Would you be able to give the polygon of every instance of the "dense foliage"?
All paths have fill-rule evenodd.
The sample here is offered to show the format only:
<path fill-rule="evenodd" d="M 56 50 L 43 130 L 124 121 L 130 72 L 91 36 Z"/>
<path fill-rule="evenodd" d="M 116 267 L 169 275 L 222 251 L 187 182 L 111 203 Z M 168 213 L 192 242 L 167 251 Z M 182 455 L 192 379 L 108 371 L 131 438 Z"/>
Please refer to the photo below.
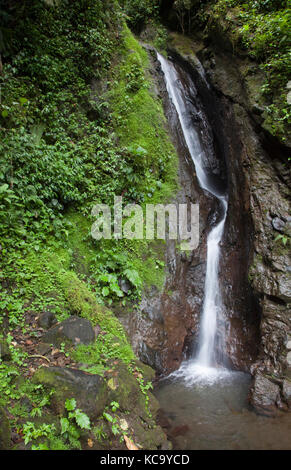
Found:
<path fill-rule="evenodd" d="M 114 9 L 114 2 L 108 3 L 108 9 L 104 10 L 101 2 L 89 0 L 85 2 L 75 2 L 70 8 L 62 1 L 57 9 L 44 6 L 42 2 L 26 2 L 21 9 L 21 15 L 15 24 L 14 33 L 9 44 L 9 52 L 4 55 L 5 64 L 1 87 L 2 94 L 1 109 L 1 153 L 3 157 L 0 176 L 1 198 L 0 214 L 2 243 L 9 243 L 14 234 L 24 240 L 34 239 L 46 232 L 62 233 L 64 229 L 63 210 L 71 204 L 83 202 L 98 195 L 102 198 L 108 189 L 100 189 L 100 182 L 114 182 L 117 160 L 123 159 L 116 152 L 106 129 L 108 122 L 103 109 L 107 105 L 91 97 L 90 80 L 97 79 L 109 68 L 111 55 L 115 45 L 118 16 Z M 108 162 L 104 168 L 104 159 Z M 11 29 L 15 20 L 13 16 Z"/>
<path fill-rule="evenodd" d="M 94 202 L 112 203 L 114 194 L 122 195 L 131 202 L 141 202 L 156 188 L 156 179 L 161 184 L 165 177 L 165 165 L 161 159 L 158 165 L 154 163 L 154 154 L 149 155 L 150 148 L 144 148 L 148 142 L 134 142 L 129 139 L 121 146 L 115 133 L 120 123 L 125 121 L 124 113 L 128 113 L 129 102 L 141 91 L 145 101 L 148 87 L 140 61 L 135 54 L 135 61 L 126 65 L 122 98 L 117 96 L 119 111 L 112 116 L 108 101 L 110 89 L 114 88 L 115 79 L 109 70 L 114 49 L 122 43 L 120 28 L 122 14 L 115 1 L 108 1 L 104 10 L 102 1 L 87 0 L 69 5 L 65 1 L 52 8 L 41 2 L 27 2 L 6 12 L 8 29 L 14 27 L 14 32 L 7 44 L 4 55 L 4 72 L 1 78 L 2 99 L 1 104 L 0 125 L 2 162 L 0 176 L 0 228 L 2 247 L 19 246 L 44 240 L 50 233 L 60 239 L 66 239 L 70 224 L 63 214 L 73 206 L 86 215 L 91 210 Z M 167 159 L 167 155 L 160 154 L 160 158 Z M 145 170 L 149 176 L 144 180 Z"/>
<path fill-rule="evenodd" d="M 286 142 L 286 135 L 290 130 L 290 123 L 291 119 L 290 106 L 287 102 L 287 84 L 290 77 L 291 68 L 290 43 L 290 32 L 291 12 L 288 0 L 176 0 L 173 5 L 173 11 L 176 16 L 179 27 L 183 33 L 190 35 L 202 30 L 205 35 L 215 32 L 217 28 L 224 33 L 226 40 L 231 41 L 233 48 L 233 53 L 245 53 L 252 59 L 256 60 L 266 78 L 261 90 L 261 105 L 264 109 L 265 128 L 272 134 L 279 138 L 282 142 Z"/>
<path fill-rule="evenodd" d="M 121 325 L 110 310 L 100 308 L 104 304 L 131 307 L 147 283 L 162 287 L 164 275 L 163 251 L 159 252 L 145 241 L 109 240 L 94 241 L 89 233 L 93 220 L 90 215 L 94 203 L 112 204 L 114 195 L 122 195 L 125 202 L 160 202 L 175 190 L 176 162 L 175 152 L 166 132 L 161 104 L 152 96 L 147 56 L 124 24 L 124 13 L 115 0 L 84 0 L 79 2 L 28 0 L 22 2 L 15 0 L 1 4 L 1 60 L 0 147 L 1 158 L 0 177 L 0 355 L 3 347 L 8 348 L 9 363 L 0 361 L 1 393 L 0 408 L 3 404 L 11 413 L 13 426 L 34 449 L 39 439 L 49 439 L 48 448 L 80 448 L 77 415 L 85 418 L 77 408 L 60 423 L 37 425 L 34 418 L 46 414 L 43 410 L 49 403 L 49 397 L 41 386 L 16 383 L 20 376 L 30 374 L 31 360 L 24 345 L 37 344 L 36 317 L 51 308 L 59 322 L 75 312 L 87 318 L 105 333 L 101 340 L 74 352 L 62 350 L 64 360 L 85 362 L 92 373 L 102 373 L 108 368 L 108 360 L 118 359 L 129 367 L 135 357 Z M 128 14 L 134 15 L 134 24 L 145 20 L 155 10 L 149 1 L 146 8 L 135 9 L 133 2 L 127 2 Z M 35 404 L 31 412 L 16 403 L 27 397 Z M 141 394 L 148 397 L 139 375 Z M 120 434 L 113 417 L 112 432 Z M 27 421 L 18 431 L 19 421 L 28 417 Z M 126 282 L 126 291 L 121 289 L 121 282 Z"/>
<path fill-rule="evenodd" d="M 142 28 L 146 23 L 150 19 L 152 19 L 158 15 L 160 3 L 160 0 L 118 0 L 121 6 L 126 15 L 129 26 L 136 32 L 140 32 Z"/>
<path fill-rule="evenodd" d="M 262 102 L 265 108 L 265 120 L 267 129 L 274 135 L 285 141 L 291 121 L 290 106 L 287 102 L 287 85 L 291 71 L 290 33 L 291 11 L 286 0 L 278 1 L 273 0 L 267 1 L 254 1 L 250 0 L 246 2 L 235 0 L 228 0 L 224 2 L 218 1 L 214 8 L 214 14 L 224 18 L 230 25 L 232 39 L 238 48 L 246 50 L 249 56 L 258 62 L 266 78 L 261 91 L 263 98 Z"/>

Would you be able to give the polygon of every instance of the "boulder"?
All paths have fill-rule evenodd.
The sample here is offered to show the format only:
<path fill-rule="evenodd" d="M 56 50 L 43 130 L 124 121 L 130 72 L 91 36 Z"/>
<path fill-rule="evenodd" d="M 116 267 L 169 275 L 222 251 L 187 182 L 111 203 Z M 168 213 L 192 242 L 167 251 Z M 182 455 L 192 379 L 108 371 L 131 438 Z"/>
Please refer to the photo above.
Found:
<path fill-rule="evenodd" d="M 111 372 L 107 372 L 106 376 L 108 388 L 108 399 L 109 403 L 115 401 L 119 403 L 120 409 L 121 411 L 126 412 L 131 411 L 133 415 L 140 418 L 144 421 L 147 422 L 151 421 L 150 416 L 156 417 L 159 408 L 159 404 L 156 398 L 149 391 L 148 394 L 149 400 L 147 405 L 146 402 L 145 395 L 141 391 L 140 385 L 137 378 L 130 372 L 125 364 L 119 363 L 117 368 Z M 148 380 L 144 378 L 145 384 Z"/>
<path fill-rule="evenodd" d="M 0 407 L 0 450 L 7 450 L 10 448 L 11 444 L 11 431 L 8 419 L 2 407 Z"/>
<path fill-rule="evenodd" d="M 284 233 L 285 223 L 283 220 L 278 217 L 276 217 L 272 219 L 272 225 L 275 230 L 279 232 Z"/>
<path fill-rule="evenodd" d="M 95 334 L 91 323 L 89 320 L 75 316 L 71 316 L 62 322 L 56 325 L 51 328 L 44 334 L 42 338 L 42 342 L 48 344 L 52 344 L 55 346 L 59 347 L 63 342 L 68 343 L 68 342 L 74 345 L 83 344 L 89 344 L 95 340 Z"/>
<path fill-rule="evenodd" d="M 11 359 L 11 355 L 9 347 L 5 339 L 0 339 L 0 359 L 6 361 L 4 360 L 9 360 Z"/>
<path fill-rule="evenodd" d="M 287 404 L 290 409 L 291 407 L 291 382 L 287 380 L 284 380 L 283 383 L 282 389 L 282 393 L 283 397 Z"/>
<path fill-rule="evenodd" d="M 40 316 L 38 320 L 38 324 L 41 328 L 45 329 L 49 329 L 50 328 L 55 324 L 57 323 L 57 321 L 54 314 L 50 311 L 44 311 Z"/>
<path fill-rule="evenodd" d="M 33 383 L 41 384 L 50 389 L 56 390 L 51 399 L 51 407 L 55 413 L 59 414 L 63 413 L 65 406 L 65 400 L 68 398 L 75 398 L 77 402 L 77 406 L 88 415 L 91 419 L 95 419 L 102 413 L 107 401 L 106 382 L 101 376 L 90 374 L 80 370 L 68 368 L 54 367 L 47 368 L 43 367 L 36 371 L 32 379 Z"/>
<path fill-rule="evenodd" d="M 279 386 L 267 378 L 259 371 L 258 371 L 255 376 L 252 384 L 251 391 L 250 401 L 252 405 L 258 413 L 266 415 L 271 416 L 275 415 L 277 410 L 277 404 L 280 403 L 280 390 Z"/>
<path fill-rule="evenodd" d="M 160 407 L 158 402 L 154 395 L 148 391 L 143 393 L 139 380 L 140 376 L 132 373 L 125 364 L 119 362 L 115 369 L 110 369 L 106 374 L 108 390 L 108 404 L 115 400 L 119 405 L 119 411 L 125 416 L 126 426 L 132 429 L 135 437 L 135 444 L 145 449 L 153 450 L 156 449 L 171 449 L 171 444 L 167 439 L 167 437 L 161 427 L 156 425 L 157 414 Z M 147 376 L 142 376 L 145 384 L 151 375 L 152 378 L 152 368 L 145 368 Z M 137 361 L 136 365 L 144 370 L 143 364 Z"/>
<path fill-rule="evenodd" d="M 135 366 L 142 371 L 143 377 L 145 384 L 146 384 L 149 382 L 153 382 L 155 378 L 155 373 L 154 369 L 146 364 L 137 359 L 134 362 L 134 366 Z"/>

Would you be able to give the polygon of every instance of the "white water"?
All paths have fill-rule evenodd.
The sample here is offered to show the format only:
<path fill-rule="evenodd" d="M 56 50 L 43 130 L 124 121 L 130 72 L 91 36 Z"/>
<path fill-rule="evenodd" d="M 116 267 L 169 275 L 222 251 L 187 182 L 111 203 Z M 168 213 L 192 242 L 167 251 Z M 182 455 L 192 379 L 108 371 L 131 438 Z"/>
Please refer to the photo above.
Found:
<path fill-rule="evenodd" d="M 201 188 L 207 191 L 219 199 L 222 210 L 222 219 L 210 232 L 207 239 L 207 259 L 204 298 L 200 330 L 199 349 L 196 358 L 193 360 L 182 364 L 181 368 L 173 374 L 178 377 L 182 376 L 191 384 L 195 380 L 204 377 L 212 381 L 215 377 L 220 378 L 223 374 L 228 372 L 223 369 L 216 369 L 215 350 L 215 343 L 217 335 L 217 329 L 218 321 L 223 327 L 222 304 L 219 282 L 219 270 L 220 244 L 223 234 L 228 205 L 226 196 L 221 194 L 213 185 L 205 169 L 205 164 L 207 157 L 201 145 L 199 134 L 192 121 L 191 116 L 187 108 L 186 97 L 177 72 L 173 64 L 158 53 L 157 55 L 164 74 L 168 94 L 176 109 L 187 146 L 195 166 L 197 177 Z M 220 347 L 223 351 L 224 343 L 223 332 L 224 328 L 222 327 L 220 342 Z"/>
<path fill-rule="evenodd" d="M 207 239 L 207 259 L 205 285 L 204 300 L 201 325 L 200 348 L 197 357 L 197 362 L 202 365 L 209 367 L 213 364 L 215 359 L 214 354 L 215 338 L 217 330 L 217 320 L 221 319 L 222 313 L 221 311 L 222 307 L 218 274 L 219 266 L 220 248 L 220 244 L 223 234 L 227 211 L 227 203 L 226 199 L 221 197 L 220 199 L 223 205 L 223 218 L 210 232 Z"/>

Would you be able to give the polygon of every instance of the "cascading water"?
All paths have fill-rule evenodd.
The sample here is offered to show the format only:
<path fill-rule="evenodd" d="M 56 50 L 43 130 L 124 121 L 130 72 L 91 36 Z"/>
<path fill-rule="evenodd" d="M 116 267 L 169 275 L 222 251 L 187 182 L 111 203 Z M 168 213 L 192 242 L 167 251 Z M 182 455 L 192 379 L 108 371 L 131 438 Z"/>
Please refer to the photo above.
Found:
<path fill-rule="evenodd" d="M 210 231 L 207 241 L 207 259 L 204 298 L 200 332 L 199 347 L 198 352 L 194 360 L 182 364 L 181 368 L 173 374 L 186 377 L 190 382 L 202 376 L 212 377 L 217 375 L 218 369 L 216 369 L 217 361 L 216 342 L 217 344 L 217 330 L 218 322 L 220 325 L 220 354 L 223 354 L 224 345 L 225 341 L 223 333 L 224 329 L 224 323 L 222 313 L 222 302 L 220 293 L 219 278 L 219 268 L 220 244 L 223 234 L 227 211 L 228 206 L 227 197 L 217 186 L 213 181 L 212 175 L 208 172 L 205 164 L 207 160 L 207 156 L 202 146 L 198 130 L 193 123 L 192 117 L 187 108 L 187 97 L 178 75 L 177 71 L 173 64 L 158 53 L 157 56 L 164 74 L 168 94 L 177 112 L 185 140 L 191 156 L 194 163 L 198 181 L 202 189 L 207 191 L 219 200 L 221 211 L 221 219 L 217 225 Z"/>
<path fill-rule="evenodd" d="M 200 450 L 253 449 L 290 449 L 289 431 L 290 427 L 290 418 L 285 414 L 283 425 L 282 417 L 275 419 L 256 415 L 249 408 L 247 397 L 251 379 L 249 374 L 229 370 L 221 366 L 225 361 L 225 323 L 223 313 L 224 306 L 222 301 L 219 281 L 220 245 L 223 235 L 228 206 L 227 196 L 221 188 L 220 178 L 216 176 L 217 163 L 211 130 L 195 86 L 185 68 L 158 55 L 164 75 L 169 97 L 177 112 L 186 143 L 194 163 L 198 180 L 201 188 L 214 196 L 217 201 L 219 217 L 209 233 L 207 240 L 207 261 L 198 350 L 194 358 L 182 364 L 179 370 L 160 380 L 154 391 L 165 414 L 173 440 L 174 449 Z M 212 92 L 210 86 L 204 87 L 207 83 L 207 78 L 203 73 L 203 69 L 198 66 L 196 71 L 202 76 L 198 83 L 204 100 L 211 100 Z M 178 122 L 169 120 L 173 130 Z M 170 109 L 169 117 L 173 116 Z"/>
<path fill-rule="evenodd" d="M 220 288 L 218 278 L 218 274 L 220 250 L 220 246 L 219 246 L 223 233 L 227 210 L 227 203 L 226 199 L 221 199 L 223 207 L 223 218 L 211 231 L 208 236 L 207 243 L 207 262 L 205 284 L 205 291 L 201 327 L 200 348 L 197 357 L 197 363 L 203 365 L 201 366 L 209 367 L 215 363 L 215 339 L 217 331 L 217 321 L 222 318 L 221 312 L 222 306 L 221 301 Z M 220 346 L 222 349 L 224 346 L 224 339 L 223 337 Z"/>

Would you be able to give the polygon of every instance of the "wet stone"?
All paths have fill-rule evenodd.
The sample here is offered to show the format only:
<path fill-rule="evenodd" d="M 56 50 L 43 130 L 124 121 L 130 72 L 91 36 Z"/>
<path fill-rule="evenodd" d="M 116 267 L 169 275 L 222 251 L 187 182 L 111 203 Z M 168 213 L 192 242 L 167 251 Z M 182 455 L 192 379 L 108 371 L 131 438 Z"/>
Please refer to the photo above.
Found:
<path fill-rule="evenodd" d="M 291 382 L 286 380 L 283 381 L 282 393 L 285 400 L 288 405 L 289 409 L 291 406 Z"/>
<path fill-rule="evenodd" d="M 285 222 L 281 219 L 279 217 L 275 217 L 272 221 L 272 225 L 275 230 L 280 232 L 283 233 L 284 231 L 285 226 Z"/>

